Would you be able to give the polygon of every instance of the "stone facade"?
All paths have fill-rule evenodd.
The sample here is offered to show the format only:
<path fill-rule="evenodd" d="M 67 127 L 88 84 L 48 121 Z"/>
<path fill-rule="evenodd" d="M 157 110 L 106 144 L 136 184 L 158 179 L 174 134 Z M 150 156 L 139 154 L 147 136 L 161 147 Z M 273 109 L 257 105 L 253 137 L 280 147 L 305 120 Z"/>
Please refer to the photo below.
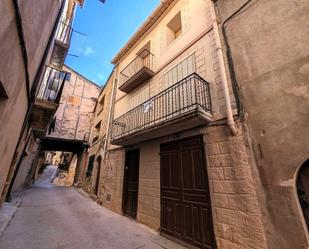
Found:
<path fill-rule="evenodd" d="M 100 195 L 99 200 L 104 207 L 108 208 L 117 213 L 122 214 L 122 198 L 124 166 L 125 154 L 123 149 L 117 149 L 107 152 L 106 159 L 103 165 L 103 171 L 101 176 Z"/>
<path fill-rule="evenodd" d="M 72 69 L 67 66 L 64 66 L 63 70 L 71 74 L 65 82 L 64 88 L 61 97 L 60 104 L 54 117 L 56 118 L 55 128 L 54 131 L 49 134 L 48 137 L 61 138 L 65 139 L 82 140 L 89 137 L 89 133 L 91 121 L 96 101 L 99 95 L 101 88 L 84 77 Z"/>
<path fill-rule="evenodd" d="M 215 231 L 219 248 L 267 248 L 261 211 L 259 202 L 257 197 L 255 185 L 259 182 L 253 180 L 252 174 L 255 164 L 250 152 L 250 143 L 248 140 L 247 130 L 243 127 L 239 127 L 239 133 L 236 137 L 229 136 L 228 127 L 210 127 L 204 129 L 204 138 L 206 145 L 206 152 L 208 164 L 208 176 L 210 184 L 211 197 L 215 227 Z"/>
<path fill-rule="evenodd" d="M 226 114 L 226 104 L 223 91 L 223 85 L 210 9 L 211 1 L 179 1 L 161 3 L 169 6 L 160 19 L 141 38 L 136 38 L 142 31 L 144 25 L 130 41 L 137 40 L 127 44 L 113 60 L 116 65 L 119 87 L 120 72 L 132 61 L 145 44 L 150 40 L 150 50 L 155 56 L 154 76 L 146 83 L 129 93 L 125 93 L 117 89 L 115 96 L 113 116 L 114 120 L 148 99 L 163 91 L 167 88 L 166 76 L 168 72 L 189 58 L 194 58 L 193 71 L 209 82 L 212 108 L 212 122 L 187 130 L 175 130 L 169 135 L 150 140 L 132 144 L 126 147 L 119 147 L 109 144 L 104 164 L 101 179 L 101 194 L 99 198 L 102 205 L 119 213 L 123 213 L 123 188 L 125 160 L 126 151 L 136 148 L 140 149 L 139 177 L 138 188 L 137 221 L 147 225 L 156 230 L 160 231 L 161 223 L 160 144 L 197 135 L 202 135 L 205 146 L 205 156 L 207 163 L 208 178 L 211 201 L 212 217 L 216 243 L 219 249 L 240 249 L 267 248 L 266 238 L 258 192 L 259 179 L 255 178 L 256 166 L 246 126 L 238 119 L 238 134 L 233 137 L 224 121 Z M 166 24 L 179 12 L 181 13 L 182 27 L 182 34 L 171 43 L 166 41 Z M 238 114 L 231 82 L 229 82 L 229 87 L 233 113 Z M 150 20 L 155 17 L 151 16 Z"/>
<path fill-rule="evenodd" d="M 105 85 L 101 91 L 97 99 L 93 112 L 93 116 L 91 122 L 91 127 L 90 131 L 89 142 L 90 146 L 88 152 L 88 159 L 84 171 L 83 188 L 88 192 L 94 195 L 98 200 L 103 201 L 102 199 L 105 194 L 105 189 L 110 187 L 107 186 L 114 183 L 106 182 L 105 183 L 106 173 L 110 174 L 110 166 L 108 169 L 105 164 L 105 155 L 108 142 L 107 137 L 109 133 L 110 128 L 109 124 L 110 120 L 111 108 L 110 110 L 113 97 L 113 92 L 115 77 L 113 71 L 110 76 Z M 89 169 L 89 158 L 93 156 L 95 159 L 94 164 L 90 173 Z M 97 194 L 95 190 L 98 179 L 99 179 L 99 185 Z M 100 165 L 97 160 L 99 157 L 101 158 Z"/>
<path fill-rule="evenodd" d="M 214 223 L 214 229 L 218 248 L 240 248 L 244 249 L 263 248 L 267 248 L 264 228 L 260 204 L 258 200 L 255 186 L 259 183 L 257 179 L 253 179 L 255 165 L 246 128 L 239 124 L 239 129 L 240 133 L 235 137 L 231 137 L 227 126 L 206 127 L 204 128 L 181 133 L 181 138 L 189 137 L 202 134 L 204 139 L 208 172 L 208 176 L 212 207 L 212 212 Z M 139 184 L 137 221 L 149 226 L 156 230 L 160 230 L 160 144 L 175 140 L 172 135 L 167 137 L 152 141 L 136 145 L 132 148 L 140 148 Z M 124 149 L 110 150 L 107 160 L 107 172 L 103 174 L 102 181 L 105 183 L 103 192 L 105 196 L 101 199 L 102 205 L 116 212 L 121 212 L 122 198 L 122 192 L 124 165 Z M 106 201 L 106 194 L 110 194 L 111 201 Z"/>
<path fill-rule="evenodd" d="M 244 106 L 245 116 L 256 164 L 252 177 L 260 181 L 256 186 L 259 200 L 262 211 L 268 247 L 273 249 L 308 248 L 309 244 L 308 231 L 299 202 L 297 194 L 296 183 L 300 166 L 308 159 L 309 137 L 309 117 L 308 112 L 309 94 L 309 50 L 307 45 L 309 41 L 308 22 L 309 1 L 301 1 L 297 3 L 291 1 L 283 1 L 279 4 L 274 1 L 252 1 L 245 8 L 226 23 L 225 28 L 234 63 L 234 67 L 240 90 L 241 101 Z M 221 20 L 225 20 L 235 12 L 245 1 L 234 0 L 230 1 L 216 0 L 217 7 Z"/>

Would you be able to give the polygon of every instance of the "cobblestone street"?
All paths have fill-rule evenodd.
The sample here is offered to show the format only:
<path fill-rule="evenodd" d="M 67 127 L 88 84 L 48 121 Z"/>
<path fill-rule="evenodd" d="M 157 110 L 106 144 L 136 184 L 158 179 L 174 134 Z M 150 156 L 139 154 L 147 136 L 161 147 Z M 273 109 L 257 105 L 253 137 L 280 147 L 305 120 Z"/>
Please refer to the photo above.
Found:
<path fill-rule="evenodd" d="M 184 248 L 160 236 L 155 232 L 127 218 L 114 213 L 98 205 L 89 198 L 87 198 L 72 188 L 55 187 L 48 182 L 50 178 L 53 170 L 48 168 L 39 182 L 26 192 L 21 205 L 18 209 L 10 223 L 0 238 L 0 248 L 11 249 L 119 249 L 160 249 L 164 248 L 173 249 Z"/>

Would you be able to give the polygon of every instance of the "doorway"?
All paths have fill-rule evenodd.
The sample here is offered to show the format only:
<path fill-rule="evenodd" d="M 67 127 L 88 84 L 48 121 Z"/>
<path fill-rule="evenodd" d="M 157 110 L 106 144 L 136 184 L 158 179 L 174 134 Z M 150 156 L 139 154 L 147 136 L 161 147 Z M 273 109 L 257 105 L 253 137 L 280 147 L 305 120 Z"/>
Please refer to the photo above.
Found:
<path fill-rule="evenodd" d="M 124 171 L 123 204 L 123 213 L 128 216 L 132 218 L 136 219 L 137 215 L 138 192 L 139 172 L 139 164 L 140 152 L 139 148 L 134 150 L 130 150 L 126 152 L 125 164 Z"/>
<path fill-rule="evenodd" d="M 213 228 L 211 209 L 210 197 L 204 148 L 202 136 L 197 136 L 160 145 L 161 163 L 161 167 L 160 171 L 161 177 L 161 233 L 167 237 L 171 237 L 189 244 L 202 248 L 215 248 L 215 242 Z"/>
<path fill-rule="evenodd" d="M 99 196 L 100 179 L 100 173 L 101 169 L 102 157 L 100 156 L 99 155 L 96 161 L 97 163 L 97 171 L 95 184 L 94 193 L 97 196 Z"/>
<path fill-rule="evenodd" d="M 297 183 L 297 191 L 299 200 L 303 213 L 307 225 L 308 231 L 309 229 L 309 158 L 301 167 L 298 174 Z"/>

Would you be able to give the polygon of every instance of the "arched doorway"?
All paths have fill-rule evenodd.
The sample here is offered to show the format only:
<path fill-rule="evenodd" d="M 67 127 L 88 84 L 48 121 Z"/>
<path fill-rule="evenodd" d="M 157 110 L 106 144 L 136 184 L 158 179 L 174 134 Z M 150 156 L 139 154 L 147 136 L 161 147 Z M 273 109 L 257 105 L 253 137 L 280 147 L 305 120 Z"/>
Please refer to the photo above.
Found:
<path fill-rule="evenodd" d="M 309 158 L 308 160 L 304 162 L 302 166 L 300 167 L 298 175 L 296 184 L 297 188 L 297 192 L 300 204 L 303 211 L 304 216 L 307 226 L 308 230 L 309 228 Z"/>
<path fill-rule="evenodd" d="M 94 193 L 97 197 L 99 195 L 99 191 L 100 175 L 101 165 L 102 161 L 102 157 L 100 156 L 98 156 L 96 160 L 97 166 L 97 171 L 95 184 Z"/>

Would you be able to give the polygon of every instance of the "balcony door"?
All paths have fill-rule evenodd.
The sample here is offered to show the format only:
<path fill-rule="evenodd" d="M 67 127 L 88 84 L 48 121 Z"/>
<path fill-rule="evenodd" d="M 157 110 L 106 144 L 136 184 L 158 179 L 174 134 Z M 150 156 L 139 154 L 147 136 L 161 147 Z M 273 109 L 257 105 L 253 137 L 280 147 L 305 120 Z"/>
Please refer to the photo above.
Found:
<path fill-rule="evenodd" d="M 203 138 L 199 136 L 189 138 L 161 145 L 160 151 L 161 159 L 161 233 L 166 236 L 175 238 L 203 249 L 215 249 L 215 243 L 211 211 L 210 198 L 204 148 L 203 145 Z"/>
<path fill-rule="evenodd" d="M 138 192 L 139 170 L 139 161 L 140 153 L 139 149 L 134 149 L 136 150 L 131 150 L 126 152 L 125 166 L 124 173 L 124 177 L 123 200 L 123 212 L 125 215 L 135 219 L 137 215 Z"/>

